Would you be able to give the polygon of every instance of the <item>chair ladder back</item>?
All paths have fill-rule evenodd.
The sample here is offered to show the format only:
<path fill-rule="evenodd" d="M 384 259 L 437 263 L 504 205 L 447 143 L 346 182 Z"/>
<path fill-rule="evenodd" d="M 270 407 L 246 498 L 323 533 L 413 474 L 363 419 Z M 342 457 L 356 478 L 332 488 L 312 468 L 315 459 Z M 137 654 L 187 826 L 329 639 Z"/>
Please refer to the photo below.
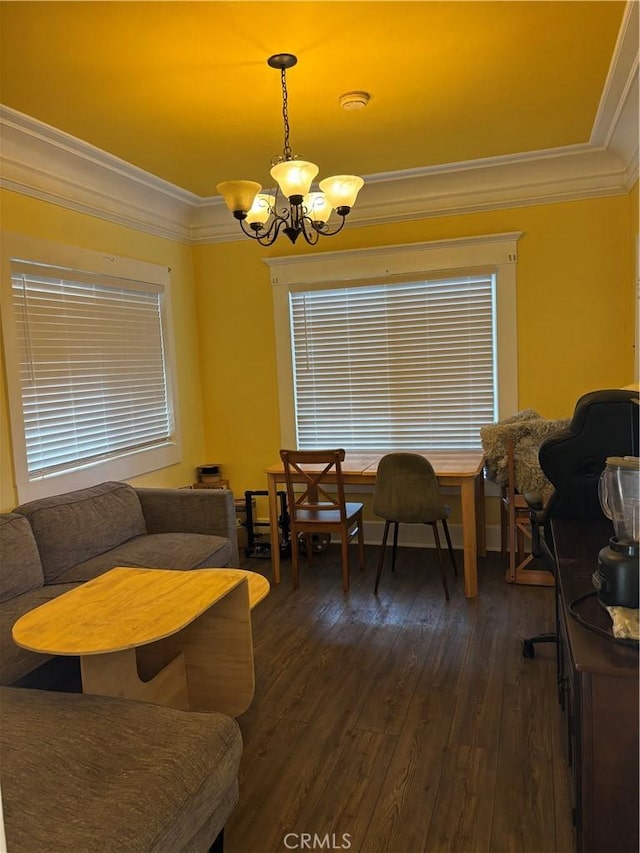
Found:
<path fill-rule="evenodd" d="M 345 517 L 344 485 L 342 478 L 341 462 L 344 458 L 346 452 L 341 449 L 322 451 L 297 451 L 281 450 L 280 454 L 284 465 L 284 471 L 291 514 L 295 514 L 296 509 L 313 510 L 338 510 L 343 521 Z M 327 491 L 325 487 L 328 476 L 335 480 L 336 494 Z M 294 483 L 302 483 L 304 490 L 296 493 Z M 323 466 L 319 471 L 317 466 Z"/>
<path fill-rule="evenodd" d="M 302 479 L 302 483 L 305 487 L 305 491 L 299 494 L 295 502 L 296 506 L 304 505 L 308 508 L 314 508 L 320 504 L 322 498 L 327 502 L 335 506 L 337 503 L 337 499 L 323 488 L 322 483 L 324 479 L 335 467 L 333 463 L 327 464 L 322 471 L 314 471 L 302 468 L 298 463 L 292 462 L 291 469 L 297 473 Z"/>

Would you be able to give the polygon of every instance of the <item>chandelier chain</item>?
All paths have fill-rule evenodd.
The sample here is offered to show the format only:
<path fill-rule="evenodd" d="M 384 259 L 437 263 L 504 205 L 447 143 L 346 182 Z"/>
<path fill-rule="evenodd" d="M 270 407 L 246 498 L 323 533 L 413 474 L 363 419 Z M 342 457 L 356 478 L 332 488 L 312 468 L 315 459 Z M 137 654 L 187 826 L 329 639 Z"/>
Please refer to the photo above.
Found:
<path fill-rule="evenodd" d="M 289 140 L 290 126 L 289 128 L 288 105 L 288 95 L 286 81 L 286 68 L 281 68 L 281 77 L 283 104 L 282 112 L 284 127 L 284 159 L 289 160 L 293 159 Z"/>

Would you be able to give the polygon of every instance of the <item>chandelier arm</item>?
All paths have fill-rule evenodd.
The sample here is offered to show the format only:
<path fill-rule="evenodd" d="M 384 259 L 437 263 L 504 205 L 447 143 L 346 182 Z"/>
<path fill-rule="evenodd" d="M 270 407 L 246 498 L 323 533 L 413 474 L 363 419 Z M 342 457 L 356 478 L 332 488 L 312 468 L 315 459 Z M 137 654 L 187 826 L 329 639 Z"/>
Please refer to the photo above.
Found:
<path fill-rule="evenodd" d="M 260 229 L 248 228 L 244 220 L 239 220 L 242 232 L 247 236 L 255 240 L 261 245 L 270 246 L 278 236 L 282 227 L 286 222 L 286 218 L 280 215 L 276 215 L 267 231 L 260 233 Z"/>
<path fill-rule="evenodd" d="M 259 237 L 258 240 L 259 244 L 263 246 L 269 246 L 273 244 L 278 237 L 281 229 L 286 220 L 279 218 L 274 221 L 266 234 Z"/>
<path fill-rule="evenodd" d="M 312 222 L 313 227 L 316 232 L 320 235 L 327 236 L 333 236 L 339 233 L 343 228 L 345 224 L 347 214 L 340 214 L 342 218 L 340 223 L 335 229 L 331 230 L 328 227 L 325 222 L 321 225 Z"/>
<path fill-rule="evenodd" d="M 242 231 L 245 235 L 253 239 L 259 240 L 259 235 L 255 230 L 248 228 L 246 224 L 244 219 L 240 219 L 242 220 L 238 220 Z"/>
<path fill-rule="evenodd" d="M 315 225 L 309 216 L 305 214 L 300 218 L 300 229 L 306 242 L 311 245 L 315 245 L 318 241 L 321 232 L 315 227 Z"/>

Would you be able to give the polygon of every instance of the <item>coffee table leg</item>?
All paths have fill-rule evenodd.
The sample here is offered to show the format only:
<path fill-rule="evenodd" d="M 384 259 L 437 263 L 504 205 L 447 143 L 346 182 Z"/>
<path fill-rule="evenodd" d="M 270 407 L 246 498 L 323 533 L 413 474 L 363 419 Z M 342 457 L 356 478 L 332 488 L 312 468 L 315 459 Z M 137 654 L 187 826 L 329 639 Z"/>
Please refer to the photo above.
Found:
<path fill-rule="evenodd" d="M 253 698 L 255 685 L 249 590 L 248 579 L 245 579 L 176 634 L 137 648 L 81 657 L 83 692 L 152 702 L 174 708 L 210 712 L 218 711 L 236 717 L 247 710 Z"/>
<path fill-rule="evenodd" d="M 184 656 L 189 709 L 193 711 L 220 712 L 236 717 L 247 710 L 253 698 L 255 688 L 253 649 L 248 581 L 246 577 L 241 584 L 231 590 L 180 631 L 163 639 L 139 648 L 137 655 L 139 669 L 142 674 L 146 671 L 157 672 L 162 664 L 180 654 Z M 159 699 L 160 704 L 168 704 Z"/>
<path fill-rule="evenodd" d="M 176 636 L 177 646 L 185 657 L 190 709 L 196 711 L 220 711 L 236 718 L 247 710 L 253 698 L 255 686 L 253 647 L 248 585 L 245 581 L 207 610 Z"/>
<path fill-rule="evenodd" d="M 81 657 L 81 668 L 83 692 L 89 694 L 121 697 L 139 701 L 146 701 L 184 710 L 189 708 L 185 662 L 184 656 L 180 652 L 152 678 L 146 681 L 141 680 L 138 669 L 136 649 L 128 649 L 120 651 Z"/>

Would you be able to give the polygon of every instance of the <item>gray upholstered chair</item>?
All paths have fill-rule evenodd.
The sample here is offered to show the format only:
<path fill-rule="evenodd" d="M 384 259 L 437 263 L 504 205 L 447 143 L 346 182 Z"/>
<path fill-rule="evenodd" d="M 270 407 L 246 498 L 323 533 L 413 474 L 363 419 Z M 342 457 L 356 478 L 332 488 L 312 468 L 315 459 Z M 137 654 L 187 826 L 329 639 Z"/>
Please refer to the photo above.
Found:
<path fill-rule="evenodd" d="M 399 523 L 428 524 L 432 526 L 446 599 L 450 600 L 437 525 L 438 520 L 442 523 L 455 574 L 457 575 L 457 568 L 446 519 L 450 509 L 443 503 L 436 475 L 430 462 L 422 455 L 406 452 L 395 452 L 386 455 L 379 461 L 374 489 L 373 508 L 375 515 L 385 519 L 385 524 L 374 590 L 377 594 L 385 556 L 389 525 L 394 522 L 394 531 L 392 555 L 392 572 L 395 566 Z"/>

